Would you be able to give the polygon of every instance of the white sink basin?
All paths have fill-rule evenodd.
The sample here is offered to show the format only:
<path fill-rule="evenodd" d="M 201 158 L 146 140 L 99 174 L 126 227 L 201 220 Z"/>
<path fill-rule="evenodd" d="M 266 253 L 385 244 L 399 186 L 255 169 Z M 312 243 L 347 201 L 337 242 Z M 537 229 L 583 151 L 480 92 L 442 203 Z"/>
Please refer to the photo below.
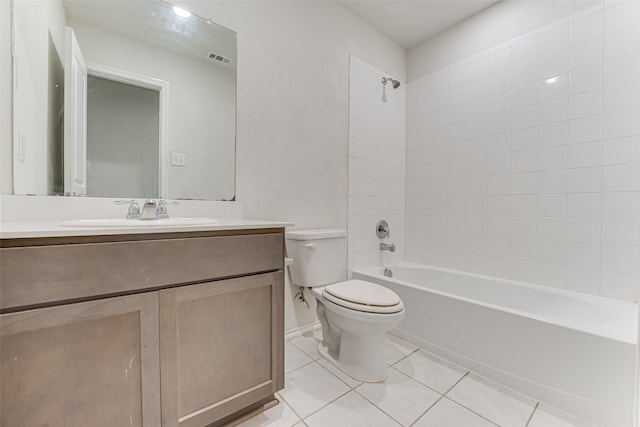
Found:
<path fill-rule="evenodd" d="M 142 220 L 138 219 L 81 219 L 64 221 L 60 225 L 71 227 L 162 227 L 208 225 L 218 224 L 218 220 L 213 218 L 165 218 L 161 219 Z"/>

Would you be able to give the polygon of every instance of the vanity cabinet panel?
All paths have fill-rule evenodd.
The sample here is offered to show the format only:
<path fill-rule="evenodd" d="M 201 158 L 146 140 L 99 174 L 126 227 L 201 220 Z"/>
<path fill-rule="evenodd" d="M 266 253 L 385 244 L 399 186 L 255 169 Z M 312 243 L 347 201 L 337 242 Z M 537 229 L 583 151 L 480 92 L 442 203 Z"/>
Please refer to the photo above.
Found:
<path fill-rule="evenodd" d="M 129 237 L 129 241 L 84 242 L 81 238 L 66 244 L 56 243 L 56 239 L 45 239 L 42 245 L 11 247 L 12 242 L 3 242 L 0 251 L 0 269 L 2 276 L 0 283 L 0 309 L 4 310 L 52 303 L 50 302 L 81 300 L 103 295 L 116 295 L 130 292 L 209 280 L 283 269 L 284 242 L 282 233 L 267 232 L 245 235 L 205 235 L 200 237 L 160 239 L 156 236 L 144 235 Z"/>
<path fill-rule="evenodd" d="M 220 420 L 271 396 L 284 386 L 283 338 L 283 271 L 163 290 L 159 292 L 160 310 L 160 354 L 162 410 L 163 426 L 203 426 Z"/>
<path fill-rule="evenodd" d="M 158 295 L 154 292 L 12 313 L 0 316 L 0 401 L 0 426 L 98 427 L 129 426 L 155 427 L 160 425 L 158 315 Z"/>
<path fill-rule="evenodd" d="M 284 228 L 217 230 L 151 234 L 50 237 L 0 240 L 0 426 L 99 427 L 130 426 L 145 427 L 174 426 L 198 427 L 221 425 L 272 400 L 274 393 L 284 387 L 284 323 L 283 294 Z"/>

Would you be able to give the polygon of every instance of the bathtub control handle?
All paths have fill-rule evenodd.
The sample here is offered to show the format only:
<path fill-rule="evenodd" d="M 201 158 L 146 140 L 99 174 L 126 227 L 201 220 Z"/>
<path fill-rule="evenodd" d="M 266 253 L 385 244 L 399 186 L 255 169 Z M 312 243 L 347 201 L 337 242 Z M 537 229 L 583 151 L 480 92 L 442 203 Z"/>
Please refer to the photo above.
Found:
<path fill-rule="evenodd" d="M 384 219 L 377 222 L 376 227 L 376 234 L 378 238 L 382 239 L 390 236 L 390 229 L 388 223 Z"/>

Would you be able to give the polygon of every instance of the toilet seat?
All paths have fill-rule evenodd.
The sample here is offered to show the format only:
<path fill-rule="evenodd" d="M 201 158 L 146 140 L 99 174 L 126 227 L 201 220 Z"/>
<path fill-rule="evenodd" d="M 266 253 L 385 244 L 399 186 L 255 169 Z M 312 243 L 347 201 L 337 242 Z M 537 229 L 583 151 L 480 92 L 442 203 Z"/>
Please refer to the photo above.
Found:
<path fill-rule="evenodd" d="M 322 294 L 325 300 L 348 309 L 369 313 L 384 314 L 392 314 L 400 312 L 404 309 L 404 305 L 396 293 L 378 284 L 360 280 L 348 280 L 350 281 L 341 282 L 324 287 Z"/>

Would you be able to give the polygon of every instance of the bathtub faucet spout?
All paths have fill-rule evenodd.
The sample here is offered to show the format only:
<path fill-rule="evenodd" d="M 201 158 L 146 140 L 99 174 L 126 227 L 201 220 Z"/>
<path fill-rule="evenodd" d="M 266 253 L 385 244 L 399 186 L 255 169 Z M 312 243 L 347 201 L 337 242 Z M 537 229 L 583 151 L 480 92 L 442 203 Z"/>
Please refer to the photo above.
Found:
<path fill-rule="evenodd" d="M 387 250 L 391 252 L 395 252 L 395 246 L 394 244 L 380 243 L 379 248 L 381 250 Z"/>

